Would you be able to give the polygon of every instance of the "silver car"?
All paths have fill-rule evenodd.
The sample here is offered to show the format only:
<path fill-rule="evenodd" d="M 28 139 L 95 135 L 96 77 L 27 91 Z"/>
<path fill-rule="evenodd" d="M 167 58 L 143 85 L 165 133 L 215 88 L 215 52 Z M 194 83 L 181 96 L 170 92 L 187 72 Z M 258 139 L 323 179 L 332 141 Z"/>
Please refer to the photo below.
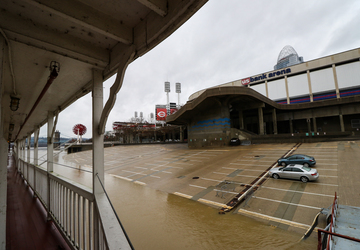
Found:
<path fill-rule="evenodd" d="M 294 164 L 290 164 L 285 167 L 277 167 L 270 170 L 269 171 L 269 176 L 273 177 L 275 179 L 283 178 L 300 180 L 305 183 L 309 181 L 314 181 L 318 179 L 319 175 L 316 169 L 315 169 L 301 165 Z"/>

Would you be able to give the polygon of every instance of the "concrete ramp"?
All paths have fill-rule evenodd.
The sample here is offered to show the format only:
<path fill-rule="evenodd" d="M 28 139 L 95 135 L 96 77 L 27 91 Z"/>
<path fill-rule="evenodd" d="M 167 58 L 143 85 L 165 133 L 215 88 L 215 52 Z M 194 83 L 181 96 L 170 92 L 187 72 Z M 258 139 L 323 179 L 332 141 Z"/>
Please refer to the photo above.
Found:
<path fill-rule="evenodd" d="M 355 238 L 360 239 L 360 208 L 358 207 L 346 206 L 342 205 L 338 205 L 338 210 L 336 218 L 335 227 L 334 231 L 338 234 L 344 235 Z M 345 239 L 339 237 L 333 236 L 333 240 L 335 244 L 333 249 L 345 249 L 349 250 L 354 249 L 360 249 L 360 243 L 358 242 Z"/>

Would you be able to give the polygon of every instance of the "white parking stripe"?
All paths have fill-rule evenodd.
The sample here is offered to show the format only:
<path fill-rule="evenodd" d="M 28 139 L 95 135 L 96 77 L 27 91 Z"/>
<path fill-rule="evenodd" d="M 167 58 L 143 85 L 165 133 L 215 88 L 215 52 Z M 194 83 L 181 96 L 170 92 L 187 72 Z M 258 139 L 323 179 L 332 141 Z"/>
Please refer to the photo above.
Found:
<path fill-rule="evenodd" d="M 262 188 L 266 188 L 269 189 L 282 191 L 286 192 L 290 192 L 299 193 L 312 195 L 323 196 L 330 197 L 334 197 L 333 193 L 332 195 L 328 195 L 324 194 L 316 193 L 305 192 L 293 190 L 285 189 L 276 188 L 264 186 L 260 187 Z"/>
<path fill-rule="evenodd" d="M 238 165 L 243 166 L 241 165 L 250 166 L 261 166 L 259 167 L 265 166 L 269 166 L 269 164 L 262 165 L 255 163 L 257 164 L 251 164 L 237 163 L 229 163 L 233 165 Z"/>
<path fill-rule="evenodd" d="M 212 173 L 216 174 L 229 175 L 229 173 L 222 173 L 218 172 L 214 172 Z"/>
<path fill-rule="evenodd" d="M 192 196 L 178 192 L 174 192 L 173 194 L 186 198 L 191 199 L 192 197 Z"/>
<path fill-rule="evenodd" d="M 257 178 L 260 176 L 256 176 L 242 175 L 237 175 L 235 176 L 248 177 L 253 178 Z"/>
<path fill-rule="evenodd" d="M 286 204 L 294 206 L 309 208 L 314 209 L 320 210 L 322 208 L 310 206 L 304 205 L 293 203 L 285 202 L 277 200 L 265 198 L 261 197 L 253 196 L 253 198 L 261 199 L 263 200 L 275 202 L 279 203 Z"/>
<path fill-rule="evenodd" d="M 200 186 L 189 184 L 189 186 L 203 189 L 207 189 L 208 188 Z"/>
<path fill-rule="evenodd" d="M 282 223 L 288 225 L 304 229 L 308 230 L 307 229 L 311 226 L 309 225 L 308 225 L 300 223 L 287 220 L 278 218 L 276 217 L 266 215 L 255 212 L 249 211 L 243 209 L 239 209 L 238 212 L 238 213 L 246 215 L 248 215 L 265 219 Z M 317 230 L 317 228 L 315 228 L 315 233 Z"/>
<path fill-rule="evenodd" d="M 169 164 L 174 164 L 187 165 L 193 165 L 195 164 L 188 163 L 176 162 L 172 162 Z"/>

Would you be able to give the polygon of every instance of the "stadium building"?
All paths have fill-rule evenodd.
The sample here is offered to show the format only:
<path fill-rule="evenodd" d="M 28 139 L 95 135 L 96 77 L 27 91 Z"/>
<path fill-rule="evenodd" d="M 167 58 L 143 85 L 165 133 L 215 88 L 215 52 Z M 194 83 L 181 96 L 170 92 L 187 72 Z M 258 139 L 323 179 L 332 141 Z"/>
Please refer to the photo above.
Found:
<path fill-rule="evenodd" d="M 167 117 L 167 123 L 181 125 L 185 125 L 187 129 L 189 147 L 223 146 L 228 144 L 231 138 L 235 137 L 253 142 L 288 142 L 333 140 L 331 139 L 359 136 L 360 120 L 360 48 L 332 55 L 306 62 L 290 47 L 286 46 L 281 52 L 278 59 L 278 63 L 273 71 L 262 73 L 199 91 L 191 95 L 187 103 L 177 112 Z M 297 57 L 296 61 L 293 57 Z"/>

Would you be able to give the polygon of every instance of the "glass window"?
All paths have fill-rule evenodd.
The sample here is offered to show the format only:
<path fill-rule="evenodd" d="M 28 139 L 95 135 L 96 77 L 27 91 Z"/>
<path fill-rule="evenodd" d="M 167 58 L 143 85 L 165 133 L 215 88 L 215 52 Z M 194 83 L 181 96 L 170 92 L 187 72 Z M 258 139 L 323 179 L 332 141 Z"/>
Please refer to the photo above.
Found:
<path fill-rule="evenodd" d="M 297 168 L 293 168 L 293 172 L 304 172 L 302 170 Z"/>
<path fill-rule="evenodd" d="M 309 172 L 310 171 L 312 170 L 310 169 L 312 168 L 303 166 L 302 169 Z"/>

